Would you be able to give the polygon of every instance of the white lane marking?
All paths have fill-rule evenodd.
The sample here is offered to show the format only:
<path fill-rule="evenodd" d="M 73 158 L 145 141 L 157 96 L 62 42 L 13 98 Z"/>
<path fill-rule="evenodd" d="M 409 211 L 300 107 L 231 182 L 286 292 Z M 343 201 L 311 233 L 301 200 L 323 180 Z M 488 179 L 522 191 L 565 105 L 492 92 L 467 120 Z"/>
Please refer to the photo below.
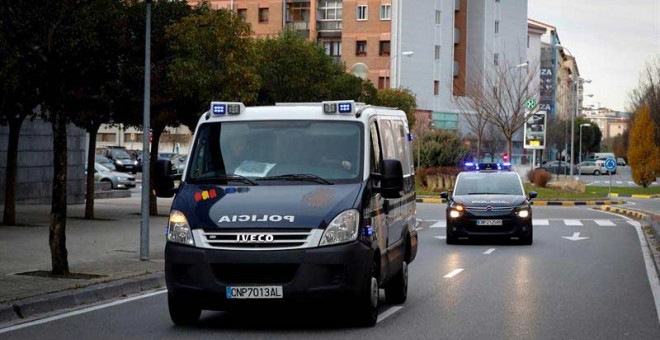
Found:
<path fill-rule="evenodd" d="M 562 236 L 562 238 L 564 238 L 568 240 L 575 241 L 585 240 L 591 238 L 589 237 L 580 237 L 580 232 L 574 232 L 572 236 Z"/>
<path fill-rule="evenodd" d="M 482 254 L 488 255 L 495 251 L 497 249 L 493 248 L 491 248 L 487 250 Z"/>
<path fill-rule="evenodd" d="M 581 221 L 580 220 L 576 220 L 566 219 L 564 222 L 566 226 L 581 226 L 583 225 Z"/>
<path fill-rule="evenodd" d="M 639 238 L 645 263 L 647 275 L 652 290 L 652 294 L 654 298 L 656 307 L 656 312 L 658 316 L 658 320 L 660 323 L 660 280 L 658 277 L 655 267 L 654 260 L 653 260 L 649 246 L 643 233 L 640 222 L 629 220 L 628 222 L 634 226 Z M 636 224 L 631 223 L 636 222 Z"/>
<path fill-rule="evenodd" d="M 434 236 L 435 238 L 441 240 L 445 240 L 446 238 L 446 236 Z"/>
<path fill-rule="evenodd" d="M 444 278 L 452 278 L 462 272 L 465 269 L 459 268 L 458 268 L 445 275 Z"/>
<path fill-rule="evenodd" d="M 627 222 L 636 228 L 641 228 L 641 223 L 637 221 L 633 220 L 628 220 Z"/>
<path fill-rule="evenodd" d="M 443 220 L 439 221 L 430 226 L 429 228 L 446 228 L 446 220 Z"/>
<path fill-rule="evenodd" d="M 549 220 L 545 219 L 533 219 L 532 224 L 535 225 L 542 225 L 546 226 L 549 225 Z"/>
<path fill-rule="evenodd" d="M 402 306 L 394 306 L 390 308 L 382 313 L 378 315 L 377 322 L 378 323 L 379 323 L 388 317 L 392 315 L 397 312 L 403 308 Z"/>
<path fill-rule="evenodd" d="M 595 222 L 596 223 L 600 226 L 616 226 L 616 225 L 613 221 L 609 220 L 596 219 Z"/>
<path fill-rule="evenodd" d="M 81 314 L 90 312 L 130 302 L 137 300 L 146 298 L 165 293 L 168 291 L 165 289 L 153 292 L 142 295 L 131 297 L 107 303 L 86 308 L 41 319 L 5 328 L 0 329 L 0 334 L 10 332 L 16 330 L 25 328 L 58 320 Z"/>

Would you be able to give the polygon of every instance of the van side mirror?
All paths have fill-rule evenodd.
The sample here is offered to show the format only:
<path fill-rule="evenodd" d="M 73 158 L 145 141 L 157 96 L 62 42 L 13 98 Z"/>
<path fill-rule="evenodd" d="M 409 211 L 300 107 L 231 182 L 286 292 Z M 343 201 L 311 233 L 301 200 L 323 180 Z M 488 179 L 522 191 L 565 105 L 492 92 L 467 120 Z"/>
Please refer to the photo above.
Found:
<path fill-rule="evenodd" d="M 403 174 L 402 165 L 399 160 L 391 159 L 382 160 L 382 173 L 378 176 L 380 179 L 380 187 L 379 191 L 384 197 L 389 199 L 400 198 L 403 190 Z"/>
<path fill-rule="evenodd" d="M 174 184 L 174 179 L 171 173 L 171 161 L 164 159 L 158 159 L 153 170 L 154 178 L 154 189 L 156 197 L 162 197 L 166 198 L 173 197 L 177 190 Z"/>

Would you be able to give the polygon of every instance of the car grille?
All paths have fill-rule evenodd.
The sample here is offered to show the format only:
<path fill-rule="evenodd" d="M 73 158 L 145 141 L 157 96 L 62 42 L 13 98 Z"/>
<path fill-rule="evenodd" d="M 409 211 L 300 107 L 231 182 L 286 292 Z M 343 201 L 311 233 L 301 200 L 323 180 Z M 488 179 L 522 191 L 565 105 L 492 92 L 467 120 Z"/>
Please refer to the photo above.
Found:
<path fill-rule="evenodd" d="M 252 250 L 256 251 L 265 250 L 278 250 L 308 248 L 317 246 L 323 231 L 318 229 L 243 229 L 237 230 L 199 229 L 193 231 L 197 233 L 195 240 L 197 245 L 203 248 L 213 249 L 234 250 Z"/>

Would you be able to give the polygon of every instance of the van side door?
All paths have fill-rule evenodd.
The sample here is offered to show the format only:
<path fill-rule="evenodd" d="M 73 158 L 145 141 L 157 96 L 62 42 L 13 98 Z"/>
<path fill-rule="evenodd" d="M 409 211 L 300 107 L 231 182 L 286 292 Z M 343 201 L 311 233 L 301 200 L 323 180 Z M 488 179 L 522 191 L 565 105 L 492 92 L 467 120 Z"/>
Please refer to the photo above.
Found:
<path fill-rule="evenodd" d="M 388 254 L 396 247 L 402 242 L 402 231 L 404 227 L 404 223 L 402 219 L 402 215 L 401 198 L 396 199 L 384 199 L 387 206 L 386 213 L 386 221 L 388 232 L 388 238 L 387 242 L 388 258 L 392 260 L 391 256 L 397 256 L 398 254 Z M 381 138 L 381 145 L 383 152 L 383 159 L 399 159 L 397 143 L 398 141 L 390 118 L 381 117 L 378 121 L 378 125 Z"/>
<path fill-rule="evenodd" d="M 381 194 L 372 190 L 363 213 L 366 219 L 368 215 L 368 222 L 374 229 L 378 246 L 381 252 L 381 259 L 386 255 L 387 247 L 388 231 L 385 211 L 383 208 L 385 200 Z M 381 173 L 381 168 L 383 153 L 380 142 L 381 138 L 379 133 L 378 122 L 373 118 L 369 123 L 370 146 L 369 165 L 370 174 L 375 173 Z M 380 275 L 387 274 L 387 261 L 381 260 Z M 369 185 L 372 187 L 380 187 L 380 181 L 371 176 Z"/>

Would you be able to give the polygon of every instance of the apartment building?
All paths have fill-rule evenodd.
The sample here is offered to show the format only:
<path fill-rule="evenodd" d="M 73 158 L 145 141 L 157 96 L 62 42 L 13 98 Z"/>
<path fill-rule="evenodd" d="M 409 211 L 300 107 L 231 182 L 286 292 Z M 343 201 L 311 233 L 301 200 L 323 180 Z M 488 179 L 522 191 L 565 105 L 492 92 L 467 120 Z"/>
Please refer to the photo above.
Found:
<path fill-rule="evenodd" d="M 619 112 L 606 108 L 596 108 L 598 109 L 584 110 L 581 115 L 597 125 L 601 131 L 603 140 L 616 137 L 623 134 L 627 130 L 630 125 L 630 121 L 629 114 L 625 112 Z"/>

